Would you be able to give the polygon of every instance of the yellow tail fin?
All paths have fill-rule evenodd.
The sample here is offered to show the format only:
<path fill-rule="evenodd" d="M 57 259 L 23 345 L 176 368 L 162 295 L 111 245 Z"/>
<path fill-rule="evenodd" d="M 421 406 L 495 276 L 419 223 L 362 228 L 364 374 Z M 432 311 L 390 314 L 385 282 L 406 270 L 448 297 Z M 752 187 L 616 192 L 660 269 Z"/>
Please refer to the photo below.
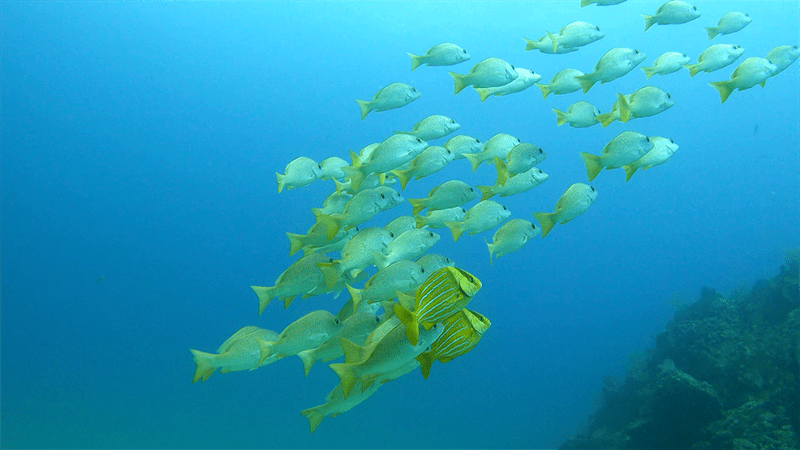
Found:
<path fill-rule="evenodd" d="M 557 37 L 548 31 L 546 31 L 547 36 L 551 39 L 552 45 L 552 49 L 555 54 L 557 51 L 558 44 L 557 43 Z"/>
<path fill-rule="evenodd" d="M 646 31 L 653 25 L 657 22 L 657 20 L 656 16 L 651 16 L 642 14 L 643 17 L 645 21 L 645 27 L 644 31 Z"/>
<path fill-rule="evenodd" d="M 597 81 L 594 77 L 594 73 L 589 73 L 591 74 L 587 74 L 575 77 L 575 78 L 580 84 L 582 88 L 583 93 L 587 93 L 591 88 Z"/>
<path fill-rule="evenodd" d="M 395 175 L 398 179 L 401 185 L 401 190 L 404 190 L 408 182 L 412 177 L 411 173 L 411 168 L 406 170 L 392 170 L 391 173 Z"/>
<path fill-rule="evenodd" d="M 555 218 L 554 220 L 555 213 L 543 213 L 535 212 L 531 215 L 539 222 L 542 227 L 542 236 L 543 238 L 548 234 L 555 224 Z"/>
<path fill-rule="evenodd" d="M 301 360 L 303 364 L 305 377 L 307 377 L 311 367 L 314 365 L 317 360 L 316 353 L 313 348 L 308 350 L 305 350 L 298 353 L 297 355 Z"/>
<path fill-rule="evenodd" d="M 484 161 L 481 153 L 464 153 L 463 155 L 470 163 L 472 167 L 472 171 L 475 172 L 482 162 Z"/>
<path fill-rule="evenodd" d="M 407 53 L 411 59 L 411 70 L 413 71 L 423 63 L 422 59 L 423 57 L 409 53 Z"/>
<path fill-rule="evenodd" d="M 619 120 L 625 124 L 631 117 L 630 105 L 624 95 L 618 93 L 619 116 Z"/>
<path fill-rule="evenodd" d="M 461 226 L 461 222 L 445 222 L 445 224 L 450 230 L 453 236 L 454 242 L 456 242 L 460 236 L 464 233 L 464 231 Z"/>
<path fill-rule="evenodd" d="M 551 91 L 549 85 L 539 84 L 540 83 L 535 83 L 535 85 L 541 90 L 544 100 L 548 96 Z"/>
<path fill-rule="evenodd" d="M 263 312 L 264 308 L 271 302 L 273 297 L 272 294 L 274 287 L 251 286 L 251 288 L 258 297 L 259 305 L 259 315 Z"/>
<path fill-rule="evenodd" d="M 433 357 L 431 352 L 423 352 L 415 358 L 420 364 L 420 368 L 424 379 L 428 378 L 432 364 L 435 358 Z"/>
<path fill-rule="evenodd" d="M 330 289 L 335 285 L 341 276 L 342 273 L 340 269 L 340 262 L 334 261 L 335 262 L 321 263 L 317 263 L 317 265 L 320 269 L 323 275 L 323 279 L 327 288 Z"/>
<path fill-rule="evenodd" d="M 481 201 L 487 200 L 495 195 L 494 191 L 493 186 L 479 186 L 481 185 L 477 186 L 478 190 L 480 191 L 482 195 L 481 197 Z"/>
<path fill-rule="evenodd" d="M 527 38 L 523 38 L 526 42 L 526 46 L 525 50 L 528 51 L 538 49 L 538 46 L 536 41 L 531 40 Z"/>
<path fill-rule="evenodd" d="M 419 334 L 419 323 L 415 313 L 411 312 L 398 302 L 394 306 L 394 313 L 405 327 L 406 336 L 412 345 L 417 345 Z"/>
<path fill-rule="evenodd" d="M 603 167 L 600 162 L 600 157 L 595 155 L 589 154 L 584 152 L 580 152 L 580 155 L 586 167 L 588 179 L 591 181 L 599 174 Z"/>
<path fill-rule="evenodd" d="M 359 379 L 355 374 L 352 365 L 345 363 L 335 363 L 328 366 L 339 376 L 343 390 L 344 398 L 346 399 L 353 387 Z"/>
<path fill-rule="evenodd" d="M 560 126 L 568 122 L 567 117 L 565 112 L 552 108 L 553 112 L 556 114 L 557 118 L 557 126 Z"/>
<path fill-rule="evenodd" d="M 595 116 L 595 119 L 605 128 L 615 120 L 619 119 L 618 111 L 614 111 L 605 113 Z"/>
<path fill-rule="evenodd" d="M 641 68 L 645 75 L 647 79 L 651 78 L 656 72 L 656 71 L 655 67 L 643 67 Z"/>
<path fill-rule="evenodd" d="M 483 102 L 489 97 L 492 95 L 489 89 L 487 88 L 475 88 L 475 91 L 477 91 L 480 97 L 481 102 Z"/>
<path fill-rule="evenodd" d="M 631 164 L 629 165 L 622 166 L 626 174 L 626 182 L 628 182 L 633 175 L 638 169 L 638 167 Z"/>
<path fill-rule="evenodd" d="M 370 104 L 370 102 L 361 100 L 360 99 L 356 99 L 361 111 L 361 119 L 364 120 L 367 115 L 371 112 L 372 108 Z"/>
<path fill-rule="evenodd" d="M 452 72 L 447 72 L 450 74 L 454 81 L 455 86 L 455 90 L 454 95 L 457 94 L 467 86 L 469 85 L 466 80 L 466 77 L 467 76 Z"/>
<path fill-rule="evenodd" d="M 284 183 L 283 181 L 284 175 L 280 174 L 276 172 L 277 185 L 277 189 L 278 193 L 281 193 L 284 187 Z"/>
<path fill-rule="evenodd" d="M 713 87 L 718 90 L 720 95 L 721 103 L 724 103 L 728 98 L 734 89 L 730 87 L 730 81 L 721 81 L 719 82 L 714 82 L 708 83 Z"/>
<path fill-rule="evenodd" d="M 325 417 L 319 410 L 320 407 L 315 407 L 301 411 L 301 415 L 305 416 L 309 421 L 310 433 L 313 433 L 314 431 Z"/>
<path fill-rule="evenodd" d="M 192 384 L 200 380 L 203 382 L 217 369 L 216 365 L 214 361 L 216 355 L 199 351 L 193 349 L 189 349 L 193 356 L 193 359 L 196 365 L 196 369 L 193 377 Z"/>
<path fill-rule="evenodd" d="M 427 207 L 427 205 L 425 205 L 425 199 L 408 199 L 408 202 L 411 204 L 412 208 L 412 214 L 417 214 L 421 211 Z"/>
<path fill-rule="evenodd" d="M 328 241 L 330 241 L 336 236 L 339 231 L 341 227 L 341 219 L 327 214 L 318 214 L 316 217 L 317 221 L 323 223 L 326 228 L 326 236 Z"/>
<path fill-rule="evenodd" d="M 499 158 L 496 155 L 493 159 L 497 174 L 496 184 L 501 186 L 505 185 L 509 177 L 509 175 L 506 162 Z"/>
<path fill-rule="evenodd" d="M 717 27 L 706 27 L 704 28 L 707 33 L 709 40 L 711 40 L 716 36 L 719 34 Z"/>

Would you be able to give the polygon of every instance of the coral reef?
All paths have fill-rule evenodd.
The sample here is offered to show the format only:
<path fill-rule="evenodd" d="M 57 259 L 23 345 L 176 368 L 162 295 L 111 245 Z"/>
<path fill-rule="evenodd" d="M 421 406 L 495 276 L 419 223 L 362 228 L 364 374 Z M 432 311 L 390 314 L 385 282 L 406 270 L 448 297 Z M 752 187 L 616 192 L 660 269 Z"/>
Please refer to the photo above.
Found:
<path fill-rule="evenodd" d="M 800 270 L 796 253 L 790 253 L 779 274 L 771 279 L 756 282 L 751 290 L 727 299 L 710 288 L 703 288 L 699 301 L 680 310 L 657 338 L 655 348 L 647 350 L 646 356 L 629 367 L 624 383 L 619 384 L 610 376 L 604 381 L 602 404 L 591 417 L 587 430 L 563 444 L 560 449 L 799 449 L 800 421 Z"/>

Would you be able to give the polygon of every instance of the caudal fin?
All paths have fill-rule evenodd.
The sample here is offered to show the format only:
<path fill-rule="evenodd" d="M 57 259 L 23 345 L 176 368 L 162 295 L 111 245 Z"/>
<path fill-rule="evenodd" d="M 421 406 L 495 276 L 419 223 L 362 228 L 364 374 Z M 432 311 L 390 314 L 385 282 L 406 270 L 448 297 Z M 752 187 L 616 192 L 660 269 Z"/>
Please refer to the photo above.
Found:
<path fill-rule="evenodd" d="M 689 71 L 690 73 L 690 77 L 692 77 L 703 70 L 703 69 L 698 68 L 700 64 L 696 63 L 697 64 L 688 64 L 684 65 Z"/>
<path fill-rule="evenodd" d="M 283 182 L 284 175 L 280 174 L 276 172 L 277 188 L 278 193 L 281 193 L 284 187 L 284 180 Z"/>
<path fill-rule="evenodd" d="M 593 3 L 593 0 L 581 0 L 581 7 L 584 7 L 589 5 Z"/>
<path fill-rule="evenodd" d="M 316 353 L 313 348 L 307 350 L 303 350 L 296 355 L 301 359 L 304 369 L 305 378 L 307 376 L 311 368 L 317 360 Z"/>
<path fill-rule="evenodd" d="M 303 239 L 307 236 L 288 232 L 286 234 L 290 244 L 290 252 L 289 256 L 291 256 L 298 251 L 302 249 L 303 245 Z"/>
<path fill-rule="evenodd" d="M 454 241 L 455 243 L 464 232 L 461 225 L 462 225 L 461 222 L 455 222 L 447 221 L 449 222 L 445 222 L 445 224 L 450 230 L 453 236 Z"/>
<path fill-rule="evenodd" d="M 339 376 L 345 400 L 348 396 L 353 387 L 359 379 L 356 375 L 352 365 L 345 363 L 335 363 L 328 366 Z"/>
<path fill-rule="evenodd" d="M 626 182 L 628 182 L 633 175 L 638 169 L 638 166 L 634 166 L 633 164 L 629 164 L 629 165 L 622 166 L 626 174 Z"/>
<path fill-rule="evenodd" d="M 509 177 L 509 174 L 506 162 L 499 158 L 500 157 L 494 156 L 494 164 L 496 169 L 497 175 L 496 185 L 503 186 L 505 185 Z"/>
<path fill-rule="evenodd" d="M 408 199 L 408 202 L 411 204 L 412 208 L 412 214 L 417 214 L 428 206 L 425 203 L 425 199 Z"/>
<path fill-rule="evenodd" d="M 272 294 L 274 287 L 251 286 L 251 288 L 258 297 L 259 305 L 259 316 L 263 311 L 263 310 L 272 300 L 273 296 Z"/>
<path fill-rule="evenodd" d="M 656 72 L 656 68 L 654 67 L 643 67 L 641 68 L 645 75 L 647 79 L 651 78 Z"/>
<path fill-rule="evenodd" d="M 595 155 L 589 154 L 584 152 L 580 152 L 580 155 L 586 167 L 588 179 L 591 181 L 599 174 L 603 167 L 600 162 L 600 157 Z"/>
<path fill-rule="evenodd" d="M 483 102 L 489 97 L 492 95 L 491 91 L 487 88 L 474 88 L 477 93 L 479 94 L 481 102 Z"/>
<path fill-rule="evenodd" d="M 568 122 L 566 113 L 557 109 L 553 108 L 552 110 L 553 110 L 557 117 L 557 126 L 560 126 Z"/>
<path fill-rule="evenodd" d="M 544 100 L 548 96 L 551 91 L 549 85 L 542 84 L 538 83 L 534 84 L 541 90 Z"/>
<path fill-rule="evenodd" d="M 335 216 L 327 214 L 318 214 L 316 217 L 317 221 L 323 223 L 326 228 L 326 236 L 328 241 L 332 241 L 339 231 L 341 227 L 341 219 Z"/>
<path fill-rule="evenodd" d="M 642 14 L 643 17 L 645 21 L 645 27 L 644 31 L 646 31 L 653 25 L 657 22 L 657 17 L 655 16 L 651 16 Z"/>
<path fill-rule="evenodd" d="M 484 240 L 487 245 L 490 256 L 490 266 L 494 267 L 493 266 L 493 260 L 494 248 L 495 244 L 494 243 L 490 243 L 484 239 Z"/>
<path fill-rule="evenodd" d="M 340 268 L 340 264 L 337 260 L 333 262 L 323 263 L 317 263 L 317 265 L 320 269 L 323 275 L 323 279 L 327 288 L 330 289 L 337 283 L 342 273 Z"/>
<path fill-rule="evenodd" d="M 467 76 L 448 71 L 454 81 L 454 85 L 455 89 L 454 95 L 457 94 L 467 86 L 470 84 L 466 80 Z"/>
<path fill-rule="evenodd" d="M 594 76 L 594 73 L 593 73 L 583 75 L 574 77 L 580 84 L 582 88 L 583 93 L 587 93 L 591 88 L 597 81 Z"/>
<path fill-rule="evenodd" d="M 271 356 L 273 356 L 274 352 L 273 347 L 274 341 L 266 341 L 260 338 L 256 338 L 256 342 L 259 348 L 260 353 L 260 357 L 257 366 L 260 366 L 262 362 Z"/>
<path fill-rule="evenodd" d="M 405 327 L 405 331 L 408 341 L 413 345 L 417 344 L 419 336 L 419 324 L 418 319 L 415 314 L 411 312 L 399 303 L 394 303 L 394 313 Z"/>
<path fill-rule="evenodd" d="M 411 169 L 405 170 L 392 170 L 391 173 L 395 175 L 398 179 L 401 185 L 401 190 L 404 190 L 408 181 L 412 178 Z"/>
<path fill-rule="evenodd" d="M 482 193 L 481 200 L 482 201 L 486 200 L 494 196 L 495 194 L 493 186 L 484 186 L 478 185 L 477 187 L 480 192 Z"/>
<path fill-rule="evenodd" d="M 713 87 L 718 90 L 720 95 L 721 103 L 724 103 L 730 95 L 734 89 L 730 85 L 730 81 L 722 81 L 718 82 L 710 82 L 709 84 Z"/>
<path fill-rule="evenodd" d="M 423 64 L 422 57 L 420 56 L 409 53 L 407 53 L 411 59 L 411 70 L 413 71 L 422 64 Z"/>
<path fill-rule="evenodd" d="M 464 153 L 463 155 L 470 163 L 472 167 L 472 171 L 475 172 L 476 170 L 484 160 L 482 153 Z"/>
<path fill-rule="evenodd" d="M 555 52 L 556 54 L 558 45 L 557 42 L 557 37 L 548 31 L 546 31 L 547 36 L 549 37 L 552 43 L 552 48 L 554 54 Z"/>
<path fill-rule="evenodd" d="M 618 111 L 611 111 L 611 112 L 600 114 L 594 117 L 599 123 L 605 128 L 615 120 L 619 119 L 619 115 Z"/>
<path fill-rule="evenodd" d="M 361 100 L 360 99 L 356 99 L 361 111 L 361 119 L 364 120 L 367 115 L 371 112 L 372 108 L 370 102 Z"/>
<path fill-rule="evenodd" d="M 535 212 L 531 215 L 539 222 L 542 227 L 542 236 L 543 238 L 548 234 L 555 224 L 556 222 L 554 217 L 556 213 L 545 213 Z"/>
<path fill-rule="evenodd" d="M 419 355 L 415 358 L 420 364 L 420 368 L 424 379 L 428 378 L 432 364 L 434 360 L 433 354 L 429 351 L 428 352 L 424 352 Z"/>
<path fill-rule="evenodd" d="M 524 38 L 526 42 L 526 46 L 525 50 L 528 51 L 534 50 L 539 48 L 538 47 L 537 42 L 529 39 L 528 38 Z"/>
<path fill-rule="evenodd" d="M 310 434 L 314 432 L 314 431 L 326 416 L 319 411 L 320 407 L 311 408 L 301 411 L 301 415 L 305 416 L 309 421 Z"/>
<path fill-rule="evenodd" d="M 618 97 L 619 117 L 620 122 L 625 123 L 630 120 L 631 116 L 630 106 L 627 100 L 624 95 L 618 93 Z"/>
<path fill-rule="evenodd" d="M 711 40 L 716 36 L 719 34 L 718 28 L 716 27 L 706 27 L 704 28 L 707 33 L 709 40 Z"/>
<path fill-rule="evenodd" d="M 192 384 L 200 380 L 204 382 L 217 368 L 214 360 L 216 355 L 199 351 L 197 350 L 189 349 L 193 356 L 193 359 L 196 365 L 196 369 L 193 377 Z"/>

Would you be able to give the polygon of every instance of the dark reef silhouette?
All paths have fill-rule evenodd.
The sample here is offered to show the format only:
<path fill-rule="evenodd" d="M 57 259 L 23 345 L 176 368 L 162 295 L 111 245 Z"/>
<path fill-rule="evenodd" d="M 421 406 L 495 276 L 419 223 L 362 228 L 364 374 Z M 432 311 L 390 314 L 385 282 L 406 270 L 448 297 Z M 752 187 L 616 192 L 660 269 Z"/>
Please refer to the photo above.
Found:
<path fill-rule="evenodd" d="M 703 288 L 698 301 L 680 310 L 657 338 L 655 347 L 646 351 L 645 356 L 631 364 L 622 384 L 610 377 L 605 378 L 601 406 L 591 416 L 586 430 L 563 444 L 560 449 L 798 449 L 800 432 L 800 299 L 798 251 L 792 251 L 776 277 L 756 282 L 751 290 L 726 298 L 711 288 Z"/>

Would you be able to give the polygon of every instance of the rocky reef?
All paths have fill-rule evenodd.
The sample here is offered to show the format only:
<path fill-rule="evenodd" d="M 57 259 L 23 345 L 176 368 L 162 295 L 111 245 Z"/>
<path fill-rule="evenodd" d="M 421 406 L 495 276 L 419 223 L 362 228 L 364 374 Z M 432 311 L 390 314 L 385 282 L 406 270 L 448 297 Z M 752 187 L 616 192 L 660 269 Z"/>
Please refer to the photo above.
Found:
<path fill-rule="evenodd" d="M 632 363 L 622 384 L 608 376 L 604 382 L 601 405 L 591 417 L 587 429 L 561 446 L 562 450 L 575 449 L 800 449 L 800 297 L 798 253 L 792 252 L 776 277 L 756 282 L 750 291 L 727 297 L 710 288 L 703 288 L 698 301 L 678 311 L 656 340 L 656 346 Z"/>

